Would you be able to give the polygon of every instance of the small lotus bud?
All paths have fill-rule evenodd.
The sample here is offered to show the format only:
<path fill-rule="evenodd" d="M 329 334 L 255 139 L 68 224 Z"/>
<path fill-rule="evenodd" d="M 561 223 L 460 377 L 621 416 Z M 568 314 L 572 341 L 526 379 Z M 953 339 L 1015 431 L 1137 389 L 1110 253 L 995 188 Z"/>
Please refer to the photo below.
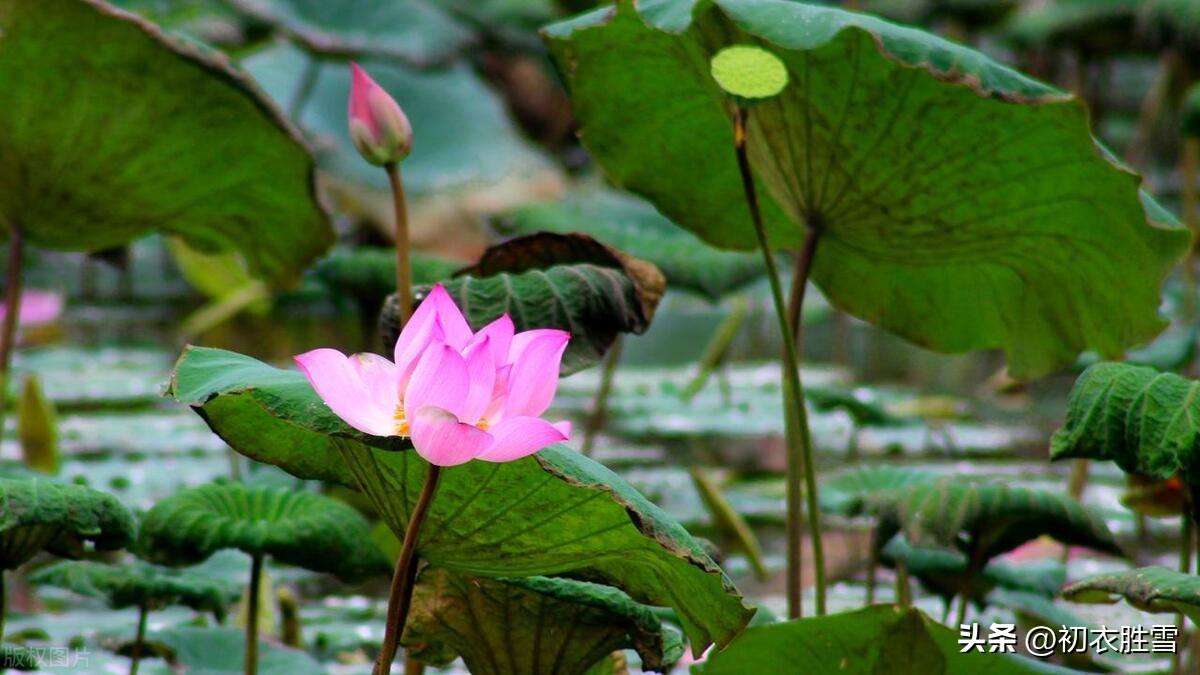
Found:
<path fill-rule="evenodd" d="M 371 78 L 359 65 L 351 63 L 352 82 L 349 100 L 348 119 L 350 136 L 356 148 L 367 161 L 376 165 L 383 165 L 403 160 L 410 154 L 412 147 L 412 128 L 406 116 L 396 101 Z"/>

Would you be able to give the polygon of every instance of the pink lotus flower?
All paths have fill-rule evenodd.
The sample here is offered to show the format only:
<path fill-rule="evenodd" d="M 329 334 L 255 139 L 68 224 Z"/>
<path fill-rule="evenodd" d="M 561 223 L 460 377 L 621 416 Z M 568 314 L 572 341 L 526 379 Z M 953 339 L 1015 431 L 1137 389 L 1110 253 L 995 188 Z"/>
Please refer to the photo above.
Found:
<path fill-rule="evenodd" d="M 348 114 L 349 133 L 352 141 L 360 153 L 367 161 L 380 166 L 401 161 L 409 155 L 412 149 L 413 133 L 409 120 L 394 99 L 383 89 L 356 63 L 351 63 L 352 77 Z"/>
<path fill-rule="evenodd" d="M 394 351 L 394 362 L 369 352 L 347 356 L 333 349 L 317 349 L 294 358 L 322 400 L 345 422 L 366 434 L 410 438 L 417 452 L 430 463 L 450 467 L 474 459 L 496 462 L 512 461 L 570 437 L 570 422 L 550 423 L 540 418 L 555 396 L 561 359 L 571 335 L 561 330 L 537 329 L 514 334 L 513 324 L 507 313 L 475 333 L 440 283 L 419 306 L 399 336 Z"/>
<path fill-rule="evenodd" d="M 63 299 L 60 294 L 49 291 L 29 290 L 22 292 L 18 312 L 18 325 L 33 325 L 49 323 L 58 319 L 63 310 Z M 8 314 L 4 303 L 0 301 L 0 322 Z"/>

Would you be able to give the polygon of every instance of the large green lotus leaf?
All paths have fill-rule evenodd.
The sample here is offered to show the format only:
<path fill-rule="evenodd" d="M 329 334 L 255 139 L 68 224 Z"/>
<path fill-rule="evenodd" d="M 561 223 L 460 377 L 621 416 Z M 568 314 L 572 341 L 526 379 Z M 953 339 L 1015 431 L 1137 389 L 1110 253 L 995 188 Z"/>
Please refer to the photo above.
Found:
<path fill-rule="evenodd" d="M 518 331 L 540 328 L 557 328 L 571 332 L 571 340 L 560 364 L 563 375 L 579 371 L 599 361 L 621 333 L 644 333 L 665 290 L 666 280 L 654 264 L 626 256 L 585 234 L 543 232 L 509 240 L 486 250 L 478 263 L 441 282 L 476 331 L 507 312 Z M 384 307 L 380 316 L 385 344 L 395 344 L 399 334 L 399 320 L 393 296 Z M 428 292 L 428 288 L 417 288 L 414 293 L 419 300 Z"/>
<path fill-rule="evenodd" d="M 95 0 L 0 1 L 0 124 L 6 136 L 0 151 L 0 222 L 21 227 L 33 245 L 66 250 L 96 250 L 117 246 L 156 229 L 183 237 L 201 249 L 237 249 L 254 275 L 275 280 L 293 279 L 332 243 L 334 234 L 314 193 L 312 157 L 292 129 L 245 75 L 230 67 L 225 58 L 169 37 L 152 25 Z"/>
<path fill-rule="evenodd" d="M 518 461 L 497 464 L 475 461 L 445 471 L 418 549 L 423 559 L 451 571 L 479 576 L 500 577 L 564 574 L 601 581 L 623 590 L 640 603 L 672 606 L 680 615 L 693 645 L 724 644 L 733 638 L 752 614 L 723 572 L 681 526 L 606 468 L 559 443 Z M 403 532 L 428 468 L 414 452 L 395 451 L 396 441 L 358 434 L 332 414 L 298 371 L 276 369 L 248 357 L 221 350 L 192 347 L 184 353 L 177 366 L 171 392 L 177 400 L 194 406 L 218 435 L 242 454 L 277 466 L 301 478 L 335 480 L 363 489 L 393 532 Z"/>
<path fill-rule="evenodd" d="M 432 3 L 425 0 L 340 0 L 333 2 L 326 0 L 223 0 L 230 6 L 248 17 L 271 25 L 313 52 L 340 57 L 362 58 L 375 57 L 404 59 L 418 65 L 432 65 L 452 58 L 473 39 L 471 32 Z"/>
<path fill-rule="evenodd" d="M 1120 572 L 1092 576 L 1065 588 L 1062 593 L 1066 599 L 1079 603 L 1112 604 L 1123 598 L 1132 606 L 1150 613 L 1183 613 L 1194 621 L 1200 621 L 1200 577 L 1161 567 L 1144 567 Z"/>
<path fill-rule="evenodd" d="M 365 60 L 360 63 L 402 106 L 414 129 L 413 152 L 403 163 L 404 184 L 410 196 L 476 191 L 548 174 L 549 162 L 522 138 L 508 117 L 502 103 L 465 63 L 431 70 L 413 68 L 393 61 Z M 344 62 L 319 61 L 306 105 L 300 108 L 296 121 L 313 137 L 321 167 L 341 179 L 381 191 L 389 190 L 385 172 L 363 160 L 348 138 L 346 109 L 350 83 L 350 69 Z M 251 55 L 242 62 L 271 97 L 287 108 L 301 89 L 310 60 L 296 48 L 280 44 Z"/>
<path fill-rule="evenodd" d="M 241 484 L 209 484 L 183 491 L 156 504 L 143 517 L 138 543 L 141 556 L 153 562 L 177 566 L 201 563 L 219 550 L 236 549 L 252 555 L 269 556 L 277 561 L 311 570 L 330 573 L 346 580 L 355 580 L 374 575 L 386 575 L 391 568 L 389 560 L 376 545 L 368 522 L 349 505 L 323 495 L 286 488 L 248 487 Z"/>
<path fill-rule="evenodd" d="M 460 655 L 473 675 L 522 675 L 533 672 L 548 675 L 582 675 L 612 652 L 627 648 L 637 649 L 644 671 L 665 672 L 683 653 L 681 635 L 664 626 L 649 608 L 638 604 L 616 588 L 566 579 L 542 577 L 496 580 L 466 576 L 431 567 L 424 570 L 419 577 L 402 643 L 411 655 L 425 663 L 444 666 Z"/>
<path fill-rule="evenodd" d="M 135 537 L 136 525 L 130 512 L 113 496 L 84 486 L 60 483 L 40 478 L 0 478 L 0 570 L 13 569 L 45 549 L 60 555 L 74 555 L 80 553 L 84 541 L 91 541 L 97 549 L 114 550 L 126 547 Z"/>
<path fill-rule="evenodd" d="M 152 632 L 145 638 L 152 651 L 162 655 L 169 662 L 184 672 L 211 675 L 244 673 L 245 631 L 235 628 L 215 627 L 178 626 Z M 259 646 L 257 672 L 263 675 L 325 675 L 328 670 L 305 652 L 264 641 Z"/>
<path fill-rule="evenodd" d="M 1165 326 L 1156 313 L 1162 279 L 1187 248 L 1190 234 L 1153 202 L 1143 206 L 1138 177 L 1120 165 L 1091 138 L 1085 104 L 961 46 L 868 16 L 785 0 L 719 0 L 695 4 L 688 0 L 661 0 L 638 5 L 622 2 L 546 29 L 547 38 L 569 84 L 584 141 L 612 180 L 647 197 L 671 219 L 720 247 L 751 248 L 755 243 L 733 150 L 730 103 L 709 74 L 709 57 L 728 44 L 757 43 L 783 60 L 791 81 L 780 95 L 751 108 L 748 131 L 750 164 L 761 189 L 768 237 L 776 247 L 799 248 L 808 222 L 822 230 L 813 277 L 834 305 L 933 350 L 956 352 L 1001 347 L 1015 377 L 1033 377 L 1069 363 L 1086 348 L 1111 356 L 1152 337 Z"/>
<path fill-rule="evenodd" d="M 922 482 L 878 494 L 868 499 L 866 510 L 879 518 L 879 540 L 884 543 L 900 531 L 916 546 L 956 547 L 963 549 L 972 544 L 983 561 L 1044 535 L 1068 545 L 1086 546 L 1099 551 L 1119 556 L 1124 555 L 1103 519 L 1090 511 L 1068 495 L 998 483 L 983 483 L 955 477 L 929 482 Z"/>
<path fill-rule="evenodd" d="M 716 300 L 761 278 L 765 267 L 759 255 L 721 251 L 713 248 L 672 223 L 647 203 L 632 196 L 601 188 L 584 188 L 569 194 L 560 201 L 524 206 L 512 212 L 499 222 L 504 234 L 530 234 L 541 231 L 586 233 L 615 248 L 653 263 L 662 270 L 670 286 L 688 290 Z"/>
<path fill-rule="evenodd" d="M 1166 479 L 1181 473 L 1191 474 L 1194 480 L 1198 459 L 1196 451 L 1200 441 L 1200 383 L 1171 373 L 1162 373 L 1150 368 L 1118 363 L 1101 363 L 1087 369 L 1076 382 L 1070 394 L 1064 426 L 1053 435 L 1051 442 L 1051 459 L 1080 458 L 1113 461 L 1126 472 Z"/>
<path fill-rule="evenodd" d="M 917 609 L 888 606 L 874 606 L 855 611 L 755 627 L 746 630 L 727 650 L 711 654 L 704 663 L 694 666 L 692 672 L 698 675 L 791 675 L 795 673 L 818 675 L 867 675 L 878 673 L 893 675 L 922 675 L 968 673 L 975 675 L 1016 675 L 1032 673 L 1065 673 L 1074 672 L 1014 654 L 961 652 L 957 632 L 937 623 Z"/>
<path fill-rule="evenodd" d="M 108 565 L 90 561 L 63 561 L 38 570 L 29 580 L 35 584 L 64 588 L 81 595 L 101 599 L 114 608 L 137 606 L 158 608 L 181 604 L 197 611 L 210 612 L 220 617 L 224 616 L 228 604 L 239 596 L 240 588 L 207 577 L 138 562 L 122 565 Z"/>

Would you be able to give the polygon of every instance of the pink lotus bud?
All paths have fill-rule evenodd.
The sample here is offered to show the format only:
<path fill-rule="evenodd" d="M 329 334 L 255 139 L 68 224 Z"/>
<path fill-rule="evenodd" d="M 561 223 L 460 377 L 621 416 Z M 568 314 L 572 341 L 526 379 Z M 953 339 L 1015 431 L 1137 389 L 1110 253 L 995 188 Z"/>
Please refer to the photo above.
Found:
<path fill-rule="evenodd" d="M 411 153 L 413 132 L 409 120 L 394 99 L 384 90 L 356 63 L 351 63 L 352 79 L 348 110 L 349 134 L 356 148 L 368 162 L 379 166 L 401 161 Z"/>

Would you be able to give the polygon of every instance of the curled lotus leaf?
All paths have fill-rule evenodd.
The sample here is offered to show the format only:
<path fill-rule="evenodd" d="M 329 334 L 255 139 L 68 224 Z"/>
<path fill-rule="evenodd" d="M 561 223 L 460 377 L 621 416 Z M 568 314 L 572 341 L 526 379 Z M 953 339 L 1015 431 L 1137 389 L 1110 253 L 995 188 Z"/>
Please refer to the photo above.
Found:
<path fill-rule="evenodd" d="M 1096 575 L 1073 584 L 1063 590 L 1063 596 L 1069 600 L 1081 603 L 1112 604 L 1123 598 L 1132 606 L 1150 613 L 1183 613 L 1194 621 L 1200 620 L 1200 578 L 1161 567 L 1145 567 L 1116 573 Z"/>
<path fill-rule="evenodd" d="M 529 457 L 506 463 L 471 462 L 445 470 L 417 549 L 422 559 L 453 572 L 491 578 L 565 574 L 619 588 L 640 604 L 673 607 L 694 649 L 702 652 L 709 644 L 727 645 L 754 615 L 723 571 L 684 528 L 610 470 L 563 444 L 554 444 Z M 170 392 L 177 400 L 192 405 L 218 435 L 240 453 L 279 467 L 298 477 L 333 481 L 361 490 L 393 532 L 404 533 L 429 465 L 393 439 L 356 434 L 326 407 L 299 371 L 277 369 L 245 356 L 221 350 L 191 347 L 179 358 Z"/>
<path fill-rule="evenodd" d="M 82 553 L 84 542 L 90 541 L 98 550 L 117 550 L 129 545 L 135 536 L 136 525 L 132 515 L 115 496 L 84 486 L 67 484 L 39 478 L 0 478 L 0 569 L 13 569 L 43 550 L 72 558 Z"/>
<path fill-rule="evenodd" d="M 458 271 L 452 278 L 441 282 L 475 331 L 507 312 L 519 331 L 540 328 L 558 328 L 570 332 L 572 338 L 562 359 L 562 374 L 575 372 L 598 362 L 621 333 L 644 333 L 665 290 L 666 279 L 654 264 L 630 257 L 585 234 L 542 232 L 518 237 L 487 249 L 476 264 Z M 400 332 L 394 298 L 389 298 L 381 317 L 385 344 L 394 344 Z M 430 288 L 420 286 L 414 293 L 421 300 Z"/>
<path fill-rule="evenodd" d="M 977 482 L 960 478 L 944 478 L 931 482 L 922 482 L 878 494 L 868 499 L 866 510 L 878 518 L 879 540 L 884 543 L 901 531 L 914 546 L 934 546 L 957 549 L 970 556 L 978 556 L 979 564 L 1041 536 L 1049 536 L 1064 544 L 1082 546 L 1117 556 L 1124 555 L 1104 520 L 1066 494 L 996 483 Z"/>
<path fill-rule="evenodd" d="M 186 490 L 159 502 L 147 512 L 143 520 L 138 544 L 141 555 L 152 562 L 175 566 L 199 563 L 221 549 L 237 549 L 253 556 L 269 556 L 277 561 L 315 571 L 330 573 L 344 580 L 353 581 L 373 575 L 386 575 L 392 565 L 375 543 L 368 522 L 349 505 L 319 494 L 288 489 L 236 484 L 209 484 Z"/>
<path fill-rule="evenodd" d="M 182 605 L 197 611 L 213 613 L 216 617 L 224 617 L 228 604 L 238 597 L 241 588 L 217 580 L 184 571 L 150 565 L 139 561 L 123 565 L 111 565 L 90 561 L 63 561 L 38 570 L 30 579 L 31 583 L 63 588 L 78 594 L 103 600 L 112 608 L 121 608 L 134 606 L 156 609 L 174 605 Z"/>

